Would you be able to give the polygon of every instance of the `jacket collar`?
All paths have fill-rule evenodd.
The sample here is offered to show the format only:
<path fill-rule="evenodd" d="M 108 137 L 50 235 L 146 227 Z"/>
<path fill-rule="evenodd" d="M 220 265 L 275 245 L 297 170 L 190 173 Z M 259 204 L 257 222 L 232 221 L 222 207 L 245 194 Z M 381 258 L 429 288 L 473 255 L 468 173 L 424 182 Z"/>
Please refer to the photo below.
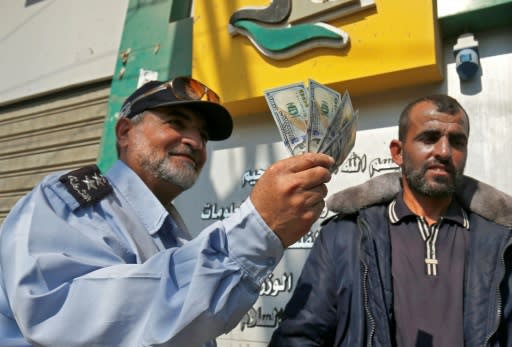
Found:
<path fill-rule="evenodd" d="M 354 186 L 333 194 L 327 200 L 327 207 L 332 211 L 336 213 L 351 214 L 356 212 L 362 208 L 377 204 L 386 204 L 394 200 L 396 196 L 401 190 L 400 177 L 400 173 L 389 173 L 377 176 L 359 185 Z M 512 225 L 512 197 L 509 195 L 496 189 L 489 185 L 468 176 L 464 176 L 461 186 L 457 189 L 456 198 L 463 208 L 479 215 L 487 219 L 510 228 Z"/>

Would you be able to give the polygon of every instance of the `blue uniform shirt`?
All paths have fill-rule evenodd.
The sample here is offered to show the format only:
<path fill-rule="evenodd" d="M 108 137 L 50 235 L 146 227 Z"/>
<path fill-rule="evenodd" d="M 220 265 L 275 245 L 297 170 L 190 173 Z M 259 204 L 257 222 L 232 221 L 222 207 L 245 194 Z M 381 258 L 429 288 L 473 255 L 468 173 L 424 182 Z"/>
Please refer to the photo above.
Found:
<path fill-rule="evenodd" d="M 207 228 L 190 241 L 168 212 L 133 171 L 119 160 L 105 175 L 114 191 L 88 207 L 81 206 L 59 179 L 62 173 L 48 176 L 29 194 L 16 204 L 0 228 L 0 346 L 148 346 L 214 346 L 212 339 L 231 330 L 257 299 L 260 285 L 283 255 L 282 243 L 261 218 L 248 198 L 234 215 Z M 154 241 L 155 253 L 146 260 L 133 237 L 134 233 Z"/>

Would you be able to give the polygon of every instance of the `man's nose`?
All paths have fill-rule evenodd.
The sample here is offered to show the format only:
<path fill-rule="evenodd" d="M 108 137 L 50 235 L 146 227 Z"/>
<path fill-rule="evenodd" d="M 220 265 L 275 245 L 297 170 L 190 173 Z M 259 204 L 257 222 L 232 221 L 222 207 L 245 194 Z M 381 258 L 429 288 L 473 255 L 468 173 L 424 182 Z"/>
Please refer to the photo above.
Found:
<path fill-rule="evenodd" d="M 441 137 L 437 142 L 434 149 L 435 151 L 435 155 L 439 157 L 446 158 L 451 156 L 451 149 L 452 151 L 451 145 L 449 141 L 450 140 L 445 137 Z"/>
<path fill-rule="evenodd" d="M 192 148 L 196 150 L 201 150 L 205 147 L 205 143 L 204 139 L 199 130 L 193 129 L 188 129 L 182 132 L 182 142 L 188 145 Z"/>

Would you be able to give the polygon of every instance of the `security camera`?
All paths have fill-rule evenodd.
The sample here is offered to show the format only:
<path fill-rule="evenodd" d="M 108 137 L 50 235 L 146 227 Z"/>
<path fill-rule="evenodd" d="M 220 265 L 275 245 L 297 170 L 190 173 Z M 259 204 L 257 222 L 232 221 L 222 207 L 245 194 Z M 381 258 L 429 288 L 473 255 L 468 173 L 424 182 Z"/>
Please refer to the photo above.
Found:
<path fill-rule="evenodd" d="M 455 56 L 456 70 L 461 80 L 468 80 L 474 77 L 478 71 L 480 67 L 479 61 L 478 42 L 474 38 L 473 34 L 469 33 L 458 36 L 456 45 L 454 45 L 453 50 Z"/>

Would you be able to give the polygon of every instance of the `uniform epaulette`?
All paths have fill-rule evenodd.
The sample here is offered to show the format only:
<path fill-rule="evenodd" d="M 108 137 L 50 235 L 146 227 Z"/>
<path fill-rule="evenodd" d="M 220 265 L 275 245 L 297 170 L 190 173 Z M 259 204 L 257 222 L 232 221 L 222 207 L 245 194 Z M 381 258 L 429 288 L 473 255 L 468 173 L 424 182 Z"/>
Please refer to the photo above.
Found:
<path fill-rule="evenodd" d="M 101 173 L 99 169 L 96 165 L 89 165 L 62 175 L 58 180 L 63 183 L 67 189 L 79 203 L 81 207 L 87 206 L 99 201 L 112 192 L 112 188 L 108 181 Z"/>

